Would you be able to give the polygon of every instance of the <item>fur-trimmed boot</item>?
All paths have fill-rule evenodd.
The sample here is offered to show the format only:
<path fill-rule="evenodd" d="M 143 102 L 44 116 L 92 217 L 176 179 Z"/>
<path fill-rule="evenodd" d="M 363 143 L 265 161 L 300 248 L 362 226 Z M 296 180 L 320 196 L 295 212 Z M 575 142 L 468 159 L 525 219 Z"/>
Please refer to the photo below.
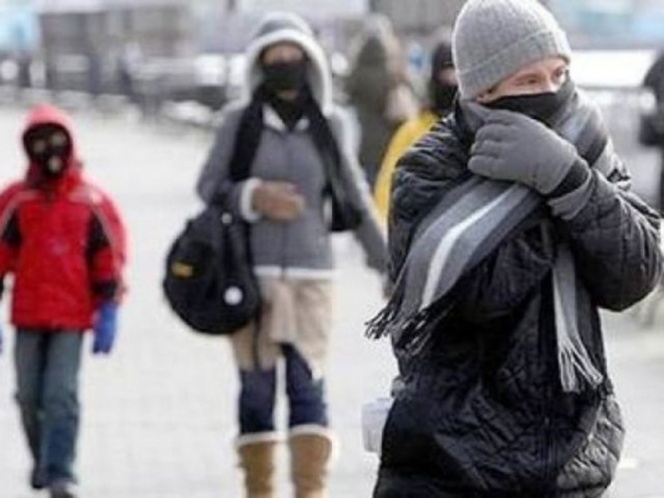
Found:
<path fill-rule="evenodd" d="M 291 475 L 295 490 L 295 498 L 327 498 L 327 488 L 328 466 L 333 450 L 333 440 L 329 430 L 320 426 L 310 425 L 312 426 L 299 426 L 292 429 L 289 438 L 289 445 L 291 457 Z"/>
<path fill-rule="evenodd" d="M 244 472 L 244 480 L 246 495 L 247 498 L 272 498 L 274 493 L 275 457 L 275 452 L 277 441 L 273 433 L 267 433 L 263 434 L 256 434 L 241 436 L 238 440 L 237 445 L 237 449 L 240 460 L 240 466 Z"/>

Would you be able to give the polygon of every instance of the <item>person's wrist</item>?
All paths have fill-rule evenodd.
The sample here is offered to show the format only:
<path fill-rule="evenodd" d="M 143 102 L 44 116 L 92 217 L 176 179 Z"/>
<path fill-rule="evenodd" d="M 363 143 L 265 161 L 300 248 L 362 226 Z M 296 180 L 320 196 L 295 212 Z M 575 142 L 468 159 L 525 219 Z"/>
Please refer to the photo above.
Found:
<path fill-rule="evenodd" d="M 118 303 L 114 301 L 107 301 L 102 303 L 98 311 L 98 315 L 96 323 L 95 329 L 104 329 L 116 321 L 116 319 L 118 308 Z"/>
<path fill-rule="evenodd" d="M 242 216 L 246 221 L 253 222 L 259 220 L 263 214 L 259 208 L 260 206 L 259 191 L 264 182 L 257 178 L 250 178 L 245 181 L 240 194 L 240 211 Z"/>
<path fill-rule="evenodd" d="M 586 183 L 591 173 L 589 168 L 583 159 L 579 157 L 575 157 L 563 176 L 559 182 L 548 192 L 542 192 L 545 197 L 550 198 L 556 198 L 561 197 L 577 189 Z"/>
<path fill-rule="evenodd" d="M 108 311 L 117 309 L 118 305 L 116 301 L 112 300 L 108 300 L 106 301 L 105 301 L 101 304 L 100 309 L 104 310 L 108 310 Z"/>

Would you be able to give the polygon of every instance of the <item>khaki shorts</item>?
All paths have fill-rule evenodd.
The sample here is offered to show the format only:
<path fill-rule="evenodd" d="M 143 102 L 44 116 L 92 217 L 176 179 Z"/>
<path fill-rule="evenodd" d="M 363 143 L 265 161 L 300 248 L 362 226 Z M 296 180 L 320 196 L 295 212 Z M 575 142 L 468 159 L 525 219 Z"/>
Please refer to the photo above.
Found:
<path fill-rule="evenodd" d="M 259 282 L 263 299 L 262 313 L 258 333 L 256 333 L 256 324 L 251 324 L 231 336 L 231 341 L 236 361 L 242 370 L 267 369 L 274 367 L 281 353 L 280 344 L 287 343 L 294 345 L 307 361 L 315 377 L 322 376 L 328 353 L 329 337 L 332 329 L 333 299 L 333 284 L 330 280 L 288 279 L 272 277 L 260 277 Z M 257 354 L 260 365 L 256 365 L 254 350 Z"/>

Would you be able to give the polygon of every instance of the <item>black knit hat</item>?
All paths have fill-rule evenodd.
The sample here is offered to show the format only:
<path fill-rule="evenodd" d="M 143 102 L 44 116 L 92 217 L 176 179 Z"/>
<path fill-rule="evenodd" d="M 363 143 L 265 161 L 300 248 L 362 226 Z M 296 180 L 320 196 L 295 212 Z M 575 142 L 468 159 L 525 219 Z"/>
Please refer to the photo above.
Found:
<path fill-rule="evenodd" d="M 431 60 L 431 64 L 432 74 L 437 74 L 441 70 L 454 67 L 451 44 L 447 41 L 442 41 L 437 44 L 432 53 Z"/>

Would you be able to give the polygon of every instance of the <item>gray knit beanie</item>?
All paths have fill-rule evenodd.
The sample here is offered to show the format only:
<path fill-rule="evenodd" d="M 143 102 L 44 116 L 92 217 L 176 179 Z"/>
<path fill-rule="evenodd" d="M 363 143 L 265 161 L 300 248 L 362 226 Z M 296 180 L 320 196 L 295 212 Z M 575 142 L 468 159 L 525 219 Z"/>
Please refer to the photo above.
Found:
<path fill-rule="evenodd" d="M 535 0 L 469 0 L 462 9 L 455 23 L 453 34 L 453 55 L 458 74 L 460 95 L 464 99 L 473 99 L 528 64 L 553 56 L 561 56 L 569 61 L 571 57 L 571 50 L 565 34 L 556 21 L 551 13 Z"/>

